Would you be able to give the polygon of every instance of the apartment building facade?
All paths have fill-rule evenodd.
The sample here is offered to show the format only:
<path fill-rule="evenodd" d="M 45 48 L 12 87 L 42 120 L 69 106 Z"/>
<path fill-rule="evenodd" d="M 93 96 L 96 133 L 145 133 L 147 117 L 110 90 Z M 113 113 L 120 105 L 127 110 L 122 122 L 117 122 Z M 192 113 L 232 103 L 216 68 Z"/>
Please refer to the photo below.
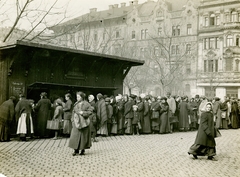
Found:
<path fill-rule="evenodd" d="M 177 3 L 173 0 L 162 0 L 154 1 L 148 0 L 140 5 L 137 0 L 129 1 L 129 5 L 125 3 L 110 5 L 108 10 L 99 11 L 95 8 L 91 9 L 89 13 L 64 23 L 56 27 L 52 28 L 56 34 L 61 34 L 57 40 L 59 45 L 65 45 L 72 48 L 81 49 L 92 51 L 99 53 L 115 55 L 131 58 L 145 60 L 145 65 L 137 70 L 133 70 L 133 74 L 129 73 L 132 79 L 134 74 L 135 79 L 130 80 L 126 87 L 132 86 L 132 91 L 149 93 L 153 95 L 164 95 L 166 91 L 171 91 L 173 94 L 193 96 L 196 94 L 210 96 L 208 97 L 218 96 L 222 98 L 226 95 L 237 97 L 240 93 L 239 70 L 239 35 L 238 37 L 240 20 L 239 12 L 240 6 L 240 1 L 234 0 L 210 0 L 206 1 L 194 0 L 183 0 Z M 141 84 L 144 85 L 144 89 L 139 89 Z M 139 81 L 144 79 L 144 83 Z M 127 88 L 125 92 L 130 91 Z"/>

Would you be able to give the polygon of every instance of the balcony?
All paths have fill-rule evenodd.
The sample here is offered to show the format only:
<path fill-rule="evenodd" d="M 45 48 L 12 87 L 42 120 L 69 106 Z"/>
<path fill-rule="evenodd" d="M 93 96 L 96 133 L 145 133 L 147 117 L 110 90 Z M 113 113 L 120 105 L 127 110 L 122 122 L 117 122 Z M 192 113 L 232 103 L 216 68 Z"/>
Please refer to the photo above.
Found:
<path fill-rule="evenodd" d="M 221 72 L 205 73 L 203 72 L 198 74 L 198 83 L 209 83 L 222 85 L 220 84 L 224 83 L 240 83 L 240 72 L 232 71 L 230 72 Z"/>

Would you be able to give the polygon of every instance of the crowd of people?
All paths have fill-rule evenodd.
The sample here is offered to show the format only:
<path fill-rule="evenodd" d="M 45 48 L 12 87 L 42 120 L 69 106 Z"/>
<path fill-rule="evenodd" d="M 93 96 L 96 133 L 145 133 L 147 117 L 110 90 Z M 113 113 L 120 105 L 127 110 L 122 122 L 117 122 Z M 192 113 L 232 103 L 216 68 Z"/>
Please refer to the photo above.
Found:
<path fill-rule="evenodd" d="M 135 135 L 156 133 L 163 134 L 179 131 L 190 131 L 197 130 L 200 123 L 201 114 L 204 112 L 203 107 L 207 102 L 211 102 L 213 106 L 214 121 L 216 128 L 222 129 L 235 128 L 240 128 L 239 109 L 239 101 L 235 98 L 224 97 L 224 101 L 216 97 L 212 99 L 208 99 L 204 96 L 197 95 L 193 98 L 173 96 L 168 92 L 166 96 L 156 97 L 150 95 L 140 94 L 139 96 L 131 94 L 113 96 L 103 95 L 100 93 L 95 96 L 90 94 L 84 99 L 91 105 L 92 109 L 91 113 L 89 117 L 91 121 L 90 126 L 91 135 L 93 142 L 97 141 L 97 136 L 126 135 Z M 53 103 L 47 97 L 47 93 L 43 92 L 40 96 L 41 98 L 35 105 L 32 99 L 26 99 L 24 95 L 20 95 L 19 101 L 14 107 L 16 98 L 12 96 L 0 106 L 0 141 L 9 141 L 12 122 L 16 119 L 17 123 L 16 132 L 19 136 L 21 140 L 26 141 L 26 137 L 39 138 L 49 137 L 49 131 L 47 127 L 48 120 L 58 120 L 61 126 L 54 129 L 55 135 L 53 139 L 58 139 L 59 134 L 62 135 L 70 136 L 72 129 L 72 122 L 74 103 L 71 94 L 67 93 L 64 99 L 60 97 L 56 99 Z"/>

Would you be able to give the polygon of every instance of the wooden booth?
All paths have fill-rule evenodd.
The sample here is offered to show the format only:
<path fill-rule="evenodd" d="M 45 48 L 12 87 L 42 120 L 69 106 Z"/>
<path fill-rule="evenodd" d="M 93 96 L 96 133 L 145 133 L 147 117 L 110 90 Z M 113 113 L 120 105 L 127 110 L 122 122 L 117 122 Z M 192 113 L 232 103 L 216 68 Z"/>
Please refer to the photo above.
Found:
<path fill-rule="evenodd" d="M 144 61 L 120 57 L 96 53 L 60 47 L 42 44 L 28 42 L 18 41 L 16 43 L 2 46 L 0 46 L 0 104 L 6 100 L 12 95 L 18 97 L 20 93 L 26 94 L 27 98 L 32 99 L 36 102 L 40 99 L 40 92 L 47 92 L 48 96 L 52 101 L 58 97 L 63 97 L 67 92 L 74 94 L 78 91 L 83 91 L 87 94 L 93 94 L 94 96 L 98 93 L 110 95 L 122 94 L 123 86 L 123 80 L 133 65 L 134 66 L 139 66 L 144 64 Z"/>

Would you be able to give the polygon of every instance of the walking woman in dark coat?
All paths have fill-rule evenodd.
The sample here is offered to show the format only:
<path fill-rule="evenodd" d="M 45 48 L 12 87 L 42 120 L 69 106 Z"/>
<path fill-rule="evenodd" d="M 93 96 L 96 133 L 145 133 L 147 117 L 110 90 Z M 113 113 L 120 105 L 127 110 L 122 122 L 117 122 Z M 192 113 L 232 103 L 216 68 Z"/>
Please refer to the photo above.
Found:
<path fill-rule="evenodd" d="M 2 103 L 2 105 L 0 105 L 0 142 L 3 141 L 10 141 L 10 131 L 11 123 L 13 122 L 14 116 L 14 101 L 17 99 L 13 96 L 11 96 L 10 99 Z"/>
<path fill-rule="evenodd" d="M 205 106 L 205 113 L 204 111 L 201 115 L 200 123 L 195 142 L 190 148 L 188 152 L 189 156 L 191 153 L 195 159 L 199 158 L 196 156 L 208 156 L 208 160 L 217 160 L 213 157 L 216 155 L 216 150 L 215 145 L 216 147 L 215 138 L 215 130 L 213 118 L 212 107 L 213 109 L 212 103 L 208 102 L 207 102 Z"/>
<path fill-rule="evenodd" d="M 92 113 L 92 108 L 90 104 L 85 100 L 85 93 L 81 92 L 76 92 L 77 102 L 74 104 L 72 116 L 71 122 L 72 120 L 72 129 L 69 142 L 69 147 L 73 149 L 74 149 L 74 151 L 72 155 L 74 156 L 78 154 L 80 149 L 80 155 L 84 155 L 85 153 L 85 149 L 89 149 L 91 146 L 91 130 L 90 126 L 80 129 L 76 128 L 74 121 L 74 116 L 76 116 L 76 114 L 80 114 L 81 115 L 85 118 L 89 118 L 89 117 Z"/>

